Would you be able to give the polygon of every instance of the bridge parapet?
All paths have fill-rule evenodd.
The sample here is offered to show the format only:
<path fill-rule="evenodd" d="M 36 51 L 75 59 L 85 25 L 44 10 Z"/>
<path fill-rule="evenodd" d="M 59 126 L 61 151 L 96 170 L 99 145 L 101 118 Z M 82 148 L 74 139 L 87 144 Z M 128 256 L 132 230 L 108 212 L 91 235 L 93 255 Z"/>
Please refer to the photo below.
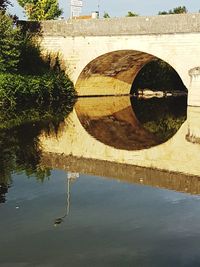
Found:
<path fill-rule="evenodd" d="M 191 106 L 200 106 L 200 67 L 195 67 L 189 71 L 190 79 L 190 86 L 188 96 L 188 105 Z"/>
<path fill-rule="evenodd" d="M 61 20 L 43 21 L 41 25 L 44 35 L 59 36 L 105 36 L 134 35 L 157 34 L 163 34 L 186 33 L 191 33 L 200 32 L 200 13 L 194 13 L 192 14 L 185 14 L 154 16 L 146 17 L 142 16 L 130 18 L 126 17 L 119 18 L 105 19 L 71 20 Z"/>

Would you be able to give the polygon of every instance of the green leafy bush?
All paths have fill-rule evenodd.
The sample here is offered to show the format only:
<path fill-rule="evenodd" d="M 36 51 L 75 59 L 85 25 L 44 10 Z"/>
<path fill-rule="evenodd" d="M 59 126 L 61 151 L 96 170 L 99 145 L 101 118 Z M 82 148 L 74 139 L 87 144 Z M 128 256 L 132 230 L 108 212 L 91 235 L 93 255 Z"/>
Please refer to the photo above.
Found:
<path fill-rule="evenodd" d="M 56 73 L 52 71 L 48 71 L 47 73 L 39 75 L 26 75 L 6 73 L 0 73 L 0 107 L 11 107 L 23 105 L 24 106 L 33 106 L 34 103 L 41 104 L 49 104 L 55 101 L 64 101 L 73 98 L 75 95 L 75 91 L 72 82 L 68 78 L 63 72 Z"/>
<path fill-rule="evenodd" d="M 18 27 L 14 27 L 12 19 L 2 11 L 0 11 L 0 72 L 8 72 L 6 71 L 12 72 L 16 72 L 18 68 L 19 61 L 21 53 L 21 45 L 22 41 L 20 33 L 20 29 Z"/>
<path fill-rule="evenodd" d="M 75 94 L 75 91 L 72 83 L 60 66 L 60 61 L 58 55 L 48 55 L 43 59 L 40 47 L 36 40 L 38 32 L 34 35 L 28 30 L 22 27 L 16 27 L 13 23 L 12 19 L 7 15 L 0 11 L 0 107 L 13 107 L 22 105 L 31 108 L 34 103 L 42 103 L 48 105 L 54 101 L 64 101 L 70 97 L 73 98 Z"/>

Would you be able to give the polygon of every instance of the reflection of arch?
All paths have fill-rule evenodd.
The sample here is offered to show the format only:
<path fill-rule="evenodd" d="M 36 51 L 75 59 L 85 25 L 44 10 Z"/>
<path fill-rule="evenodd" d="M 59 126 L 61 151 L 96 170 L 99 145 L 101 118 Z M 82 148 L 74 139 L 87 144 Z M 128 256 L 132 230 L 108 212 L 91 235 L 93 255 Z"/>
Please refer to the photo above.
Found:
<path fill-rule="evenodd" d="M 112 95 L 129 94 L 130 92 L 133 81 L 138 73 L 144 65 L 156 58 L 155 56 L 144 52 L 132 50 L 120 50 L 106 53 L 96 58 L 86 65 L 79 76 L 76 83 L 76 89 L 79 95 Z"/>
<path fill-rule="evenodd" d="M 144 128 L 137 119 L 131 105 L 130 98 L 129 96 L 123 96 L 119 97 L 101 97 L 83 98 L 79 98 L 75 106 L 75 110 L 82 125 L 86 130 L 87 132 L 98 140 L 107 145 L 114 147 L 118 149 L 133 150 L 138 150 L 148 148 L 159 144 L 159 140 L 149 131 Z"/>
<path fill-rule="evenodd" d="M 52 134 L 48 136 L 43 132 L 39 138 L 43 153 L 48 152 L 51 158 L 52 153 L 57 153 L 59 158 L 62 154 L 67 155 L 72 155 L 79 158 L 97 159 L 111 162 L 127 164 L 149 168 L 153 168 L 173 172 L 189 174 L 200 176 L 200 160 L 199 145 L 194 144 L 186 140 L 186 136 L 188 132 L 188 127 L 187 122 L 184 123 L 176 134 L 168 141 L 160 145 L 148 149 L 133 151 L 116 149 L 99 142 L 89 134 L 87 132 L 83 127 L 80 122 L 75 111 L 75 109 L 65 121 L 60 130 L 58 135 Z M 65 167 L 69 166 L 68 160 L 65 160 Z M 72 168 L 71 170 L 77 172 L 78 170 Z M 87 163 L 88 167 L 89 167 L 93 164 Z"/>
<path fill-rule="evenodd" d="M 185 103 L 186 98 L 182 99 L 170 98 L 144 100 L 144 104 L 141 100 L 137 103 L 138 100 L 133 101 L 133 97 L 127 96 L 99 96 L 97 97 L 80 97 L 76 103 L 75 108 L 78 118 L 85 130 L 92 136 L 104 144 L 111 146 L 118 149 L 131 150 L 137 150 L 146 149 L 159 144 L 163 143 L 172 137 L 183 123 L 185 119 L 186 108 Z M 138 110 L 137 105 L 141 107 L 138 118 Z M 172 105 L 177 106 L 177 110 Z M 177 105 L 177 101 L 181 103 Z"/>

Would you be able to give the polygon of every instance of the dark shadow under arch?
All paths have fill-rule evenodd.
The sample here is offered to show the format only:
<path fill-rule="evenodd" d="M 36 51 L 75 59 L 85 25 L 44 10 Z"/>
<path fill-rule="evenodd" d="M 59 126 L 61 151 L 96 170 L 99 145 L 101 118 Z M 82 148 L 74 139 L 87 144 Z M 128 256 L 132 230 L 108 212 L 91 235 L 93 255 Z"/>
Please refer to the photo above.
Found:
<path fill-rule="evenodd" d="M 174 68 L 164 61 L 158 58 L 155 58 L 143 66 L 136 76 L 133 82 L 131 89 L 131 94 L 137 93 L 139 89 L 140 90 L 145 89 L 147 88 L 154 91 L 158 91 L 171 92 L 178 91 L 187 92 L 187 89 L 183 83 L 182 79 L 181 78 Z"/>

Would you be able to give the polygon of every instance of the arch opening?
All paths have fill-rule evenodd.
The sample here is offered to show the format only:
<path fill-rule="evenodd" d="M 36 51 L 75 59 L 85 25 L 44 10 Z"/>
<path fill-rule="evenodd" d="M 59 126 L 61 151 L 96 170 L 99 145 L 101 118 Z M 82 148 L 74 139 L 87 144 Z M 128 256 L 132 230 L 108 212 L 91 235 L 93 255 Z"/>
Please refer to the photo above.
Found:
<path fill-rule="evenodd" d="M 104 54 L 96 58 L 86 65 L 80 74 L 75 85 L 77 92 L 79 96 L 116 95 L 124 95 L 134 93 L 139 88 L 148 88 L 148 83 L 151 89 L 158 89 L 158 85 L 160 84 L 160 89 L 165 84 L 168 86 L 164 89 L 171 89 L 171 85 L 180 87 L 182 91 L 187 91 L 178 73 L 167 63 L 153 55 L 141 51 L 131 50 L 119 50 Z"/>
<path fill-rule="evenodd" d="M 131 50 L 123 50 L 107 53 L 93 60 L 84 68 L 79 77 L 76 84 L 76 89 L 79 96 L 85 96 L 84 98 L 79 98 L 75 106 L 76 112 L 81 123 L 88 133 L 101 142 L 118 149 L 131 150 L 137 150 L 146 149 L 159 144 L 163 143 L 172 137 L 178 130 L 186 118 L 187 98 L 187 90 L 177 72 L 165 62 L 152 55 L 143 52 Z M 140 90 L 147 89 L 151 91 L 150 95 L 139 94 Z M 172 91 L 177 93 L 180 98 L 174 98 Z M 94 96 L 88 98 L 86 96 Z M 157 83 L 155 81 L 159 78 Z"/>

